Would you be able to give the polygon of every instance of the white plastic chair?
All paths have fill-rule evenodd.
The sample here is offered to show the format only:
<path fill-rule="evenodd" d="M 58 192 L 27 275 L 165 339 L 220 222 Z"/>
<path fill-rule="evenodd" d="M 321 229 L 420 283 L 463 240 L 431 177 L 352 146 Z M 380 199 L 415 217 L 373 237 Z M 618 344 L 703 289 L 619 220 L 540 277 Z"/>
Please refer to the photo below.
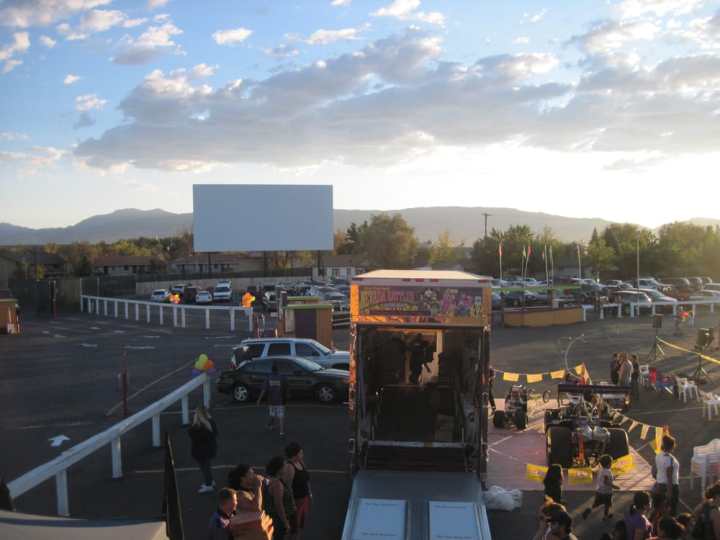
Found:
<path fill-rule="evenodd" d="M 708 420 L 712 420 L 712 416 L 713 412 L 716 416 L 720 415 L 720 397 L 710 393 L 702 392 L 701 395 L 701 399 L 703 403 L 703 415 L 704 417 L 707 410 L 707 416 Z"/>
<path fill-rule="evenodd" d="M 692 399 L 699 399 L 699 395 L 697 386 L 695 382 L 690 381 L 686 378 L 682 377 L 676 377 L 679 398 L 680 397 L 686 404 L 689 396 Z"/>

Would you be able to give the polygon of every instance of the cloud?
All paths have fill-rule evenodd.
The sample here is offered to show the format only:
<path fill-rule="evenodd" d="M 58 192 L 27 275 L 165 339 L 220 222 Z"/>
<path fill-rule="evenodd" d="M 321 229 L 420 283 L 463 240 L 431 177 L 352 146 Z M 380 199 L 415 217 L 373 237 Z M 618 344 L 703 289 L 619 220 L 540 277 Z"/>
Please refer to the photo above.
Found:
<path fill-rule="evenodd" d="M 443 14 L 439 12 L 429 12 L 417 11 L 421 4 L 420 0 L 394 0 L 394 1 L 372 13 L 373 16 L 380 17 L 393 17 L 404 21 L 411 20 L 416 20 L 441 26 L 445 25 L 445 18 Z"/>
<path fill-rule="evenodd" d="M 158 26 L 151 26 L 137 38 L 126 37 L 120 42 L 118 52 L 113 58 L 113 63 L 128 65 L 143 64 L 148 62 L 167 52 L 181 52 L 180 46 L 174 42 L 172 36 L 180 35 L 184 32 L 175 26 L 172 22 L 166 22 Z"/>
<path fill-rule="evenodd" d="M 336 7 L 341 7 L 348 6 L 351 4 L 352 0 L 332 0 L 331 5 L 331 6 Z"/>
<path fill-rule="evenodd" d="M 4 131 L 6 132 L 0 132 L 0 141 L 20 141 L 29 140 L 30 136 L 24 133 Z"/>
<path fill-rule="evenodd" d="M 143 182 L 136 180 L 128 180 L 123 184 L 127 187 L 132 190 L 137 192 L 150 193 L 156 193 L 160 191 L 160 188 L 156 185 L 151 183 Z"/>
<path fill-rule="evenodd" d="M 73 74 L 67 74 L 63 81 L 64 85 L 71 85 L 75 83 L 81 79 L 81 77 Z"/>
<path fill-rule="evenodd" d="M 653 157 L 641 157 L 616 160 L 604 166 L 604 169 L 608 171 L 625 172 L 641 172 L 661 163 L 665 160 L 661 157 L 655 156 Z"/>
<path fill-rule="evenodd" d="M 299 51 L 298 49 L 286 44 L 285 44 L 269 49 L 264 49 L 265 54 L 277 58 L 287 58 L 299 55 Z"/>
<path fill-rule="evenodd" d="M 582 51 L 591 56 L 607 56 L 633 42 L 640 41 L 648 41 L 653 39 L 661 32 L 661 28 L 655 22 L 647 21 L 625 22 L 610 20 L 597 22 L 587 33 L 571 37 L 569 42 L 577 45 Z"/>
<path fill-rule="evenodd" d="M 161 7 L 165 6 L 167 4 L 169 0 L 148 0 L 148 9 L 152 10 Z"/>
<path fill-rule="evenodd" d="M 214 75 L 218 67 L 217 65 L 211 66 L 203 63 L 197 65 L 192 68 L 191 72 L 192 78 L 205 78 Z"/>
<path fill-rule="evenodd" d="M 623 0 L 617 5 L 617 9 L 623 18 L 633 18 L 645 15 L 654 15 L 660 17 L 668 15 L 682 15 L 690 13 L 700 8 L 705 2 L 705 0 Z"/>
<path fill-rule="evenodd" d="M 333 30 L 319 29 L 311 34 L 305 42 L 311 45 L 324 45 L 338 41 L 345 40 L 350 40 L 357 39 L 358 29 L 354 28 L 344 28 L 342 29 Z"/>
<path fill-rule="evenodd" d="M 47 147 L 35 146 L 26 151 L 20 152 L 0 152 L 0 162 L 13 162 L 17 163 L 23 167 L 23 172 L 27 174 L 34 174 L 41 168 L 51 166 L 65 155 L 67 151 L 53 147 Z"/>
<path fill-rule="evenodd" d="M 513 41 L 514 44 L 529 44 L 530 42 L 530 38 L 526 36 L 518 36 L 520 37 L 516 37 Z"/>
<path fill-rule="evenodd" d="M 544 8 L 539 11 L 535 13 L 529 13 L 527 12 L 523 14 L 523 19 L 531 24 L 535 24 L 543 20 L 548 12 L 548 10 Z"/>
<path fill-rule="evenodd" d="M 87 112 L 83 112 L 79 115 L 78 119 L 73 126 L 74 129 L 78 129 L 92 126 L 95 124 L 95 120 Z"/>
<path fill-rule="evenodd" d="M 110 4 L 112 0 L 5 0 L 0 6 L 0 26 L 7 26 L 21 28 L 27 28 L 33 26 L 47 26 L 56 22 L 62 20 L 89 9 Z"/>
<path fill-rule="evenodd" d="M 92 110 L 101 110 L 108 101 L 97 97 L 97 95 L 93 94 L 87 94 L 85 95 L 77 96 L 75 99 L 75 107 L 78 112 L 86 112 Z"/>
<path fill-rule="evenodd" d="M 0 62 L 5 62 L 1 71 L 2 74 L 6 74 L 13 70 L 17 66 L 22 64 L 22 61 L 13 57 L 17 55 L 26 53 L 30 46 L 30 40 L 28 32 L 17 32 L 13 34 L 13 39 L 12 43 L 0 47 Z"/>
<path fill-rule="evenodd" d="M 78 24 L 74 27 L 66 23 L 62 23 L 57 26 L 57 31 L 68 40 L 83 40 L 88 38 L 92 34 L 104 32 L 114 27 L 121 26 L 125 28 L 131 28 L 142 24 L 148 20 L 143 18 L 135 19 L 129 19 L 125 13 L 117 10 L 102 10 L 94 9 L 86 12 L 82 15 Z"/>
<path fill-rule="evenodd" d="M 218 45 L 233 45 L 245 41 L 253 32 L 245 27 L 240 27 L 235 29 L 219 30 L 213 33 L 212 37 Z"/>
<path fill-rule="evenodd" d="M 43 35 L 39 37 L 39 41 L 46 47 L 48 48 L 52 48 L 56 45 L 57 41 L 53 39 L 48 36 L 44 35 Z"/>

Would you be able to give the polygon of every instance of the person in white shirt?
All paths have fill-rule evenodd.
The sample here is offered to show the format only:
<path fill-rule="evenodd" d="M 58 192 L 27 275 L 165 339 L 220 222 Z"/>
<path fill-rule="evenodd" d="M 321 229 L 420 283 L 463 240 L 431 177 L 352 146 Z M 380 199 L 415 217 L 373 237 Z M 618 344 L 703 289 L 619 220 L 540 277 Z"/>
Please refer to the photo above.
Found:
<path fill-rule="evenodd" d="M 603 519 L 606 521 L 612 518 L 610 511 L 612 504 L 613 489 L 618 487 L 614 485 L 614 477 L 611 469 L 613 461 L 611 456 L 606 454 L 601 456 L 599 460 L 601 467 L 598 472 L 597 479 L 597 484 L 595 498 L 592 506 L 585 509 L 582 514 L 583 519 L 587 519 L 593 510 L 600 506 L 604 506 L 604 515 Z"/>
<path fill-rule="evenodd" d="M 661 452 L 657 454 L 655 459 L 656 481 L 655 491 L 665 493 L 670 502 L 671 510 L 671 515 L 676 515 L 679 498 L 679 462 L 672 453 L 676 443 L 675 439 L 668 435 L 662 437 Z"/>

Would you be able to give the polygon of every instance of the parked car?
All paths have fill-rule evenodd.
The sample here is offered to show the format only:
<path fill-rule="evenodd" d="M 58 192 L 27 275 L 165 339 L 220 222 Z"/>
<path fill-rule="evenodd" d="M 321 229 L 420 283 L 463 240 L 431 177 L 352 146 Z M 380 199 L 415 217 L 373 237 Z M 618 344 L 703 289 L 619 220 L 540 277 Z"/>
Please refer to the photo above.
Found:
<path fill-rule="evenodd" d="M 229 282 L 218 282 L 214 289 L 212 293 L 212 300 L 215 302 L 228 302 L 232 301 L 232 294 L 233 294 L 231 286 Z"/>
<path fill-rule="evenodd" d="M 637 291 L 629 291 L 625 290 L 616 292 L 614 296 L 614 301 L 623 305 L 638 304 L 642 308 L 652 308 L 652 301 L 650 297 L 643 292 Z"/>
<path fill-rule="evenodd" d="M 659 311 L 666 311 L 670 312 L 673 310 L 673 306 L 678 304 L 678 299 L 666 295 L 659 291 L 655 289 L 640 289 L 639 292 L 645 293 L 649 297 L 653 303 L 666 303 L 672 305 L 666 305 L 658 306 Z"/>
<path fill-rule="evenodd" d="M 691 287 L 694 291 L 699 291 L 703 289 L 704 283 L 703 279 L 700 277 L 689 277 L 687 278 L 690 283 Z"/>
<path fill-rule="evenodd" d="M 233 399 L 238 402 L 247 402 L 255 399 L 259 396 L 272 369 L 273 364 L 277 365 L 279 374 L 284 376 L 288 386 L 288 393 L 290 398 L 303 397 L 314 397 L 321 402 L 328 403 L 347 399 L 348 389 L 349 371 L 324 368 L 317 363 L 307 359 L 298 357 L 279 356 L 275 357 L 244 361 L 237 368 L 225 371 L 220 374 L 217 384 L 218 392 L 232 395 Z"/>
<path fill-rule="evenodd" d="M 713 279 L 711 277 L 707 276 L 704 276 L 700 278 L 703 280 L 704 284 L 708 284 L 713 283 Z"/>
<path fill-rule="evenodd" d="M 274 290 L 272 291 L 268 291 L 264 292 L 262 299 L 264 304 L 268 311 L 277 311 L 278 304 L 277 299 L 277 295 Z"/>
<path fill-rule="evenodd" d="M 673 286 L 667 283 L 662 283 L 654 278 L 650 277 L 651 278 L 640 278 L 637 282 L 637 289 L 655 289 L 660 291 L 666 294 L 673 290 Z"/>
<path fill-rule="evenodd" d="M 334 311 L 348 311 L 349 309 L 348 300 L 346 296 L 338 292 L 331 292 L 323 295 L 323 300 L 332 304 Z"/>
<path fill-rule="evenodd" d="M 170 293 L 173 295 L 177 294 L 178 295 L 182 298 L 184 293 L 185 288 L 190 286 L 190 284 L 175 284 L 177 285 L 173 285 L 170 289 Z"/>
<path fill-rule="evenodd" d="M 615 289 L 628 289 L 633 287 L 632 285 L 621 280 L 609 280 L 605 283 L 605 287 L 608 289 L 614 288 Z"/>
<path fill-rule="evenodd" d="M 196 297 L 199 291 L 198 287 L 192 286 L 186 286 L 183 291 L 181 295 L 182 303 L 187 304 L 194 304 L 196 301 Z"/>
<path fill-rule="evenodd" d="M 705 285 L 703 290 L 707 290 L 720 291 L 720 283 L 710 283 Z"/>
<path fill-rule="evenodd" d="M 689 301 L 718 300 L 720 300 L 720 291 L 708 289 L 702 289 L 704 290 L 693 292 L 688 298 Z"/>
<path fill-rule="evenodd" d="M 201 290 L 196 293 L 195 298 L 195 303 L 204 305 L 211 304 L 213 300 L 213 296 L 209 291 L 205 290 Z"/>
<path fill-rule="evenodd" d="M 672 285 L 673 289 L 668 293 L 678 299 L 682 300 L 686 299 L 693 290 L 688 278 L 680 278 L 664 278 L 663 281 L 668 284 Z"/>
<path fill-rule="evenodd" d="M 260 338 L 243 340 L 240 345 L 234 348 L 231 359 L 231 365 L 238 366 L 242 361 L 276 356 L 294 356 L 306 358 L 316 362 L 326 368 L 349 369 L 349 352 L 331 349 L 312 339 L 300 338 Z"/>
<path fill-rule="evenodd" d="M 502 309 L 503 305 L 503 298 L 501 294 L 493 290 L 492 295 L 492 309 L 495 310 Z"/>
<path fill-rule="evenodd" d="M 491 284 L 492 288 L 506 288 L 509 286 L 509 282 L 503 279 L 499 279 L 496 278 L 492 279 Z"/>
<path fill-rule="evenodd" d="M 150 301 L 157 302 L 165 302 L 169 301 L 170 293 L 167 289 L 156 289 L 151 293 L 150 297 Z"/>
<path fill-rule="evenodd" d="M 543 295 L 527 290 L 510 291 L 504 295 L 503 299 L 506 306 L 513 307 L 540 305 L 547 303 L 547 295 Z M 524 295 L 524 301 L 522 300 Z"/>

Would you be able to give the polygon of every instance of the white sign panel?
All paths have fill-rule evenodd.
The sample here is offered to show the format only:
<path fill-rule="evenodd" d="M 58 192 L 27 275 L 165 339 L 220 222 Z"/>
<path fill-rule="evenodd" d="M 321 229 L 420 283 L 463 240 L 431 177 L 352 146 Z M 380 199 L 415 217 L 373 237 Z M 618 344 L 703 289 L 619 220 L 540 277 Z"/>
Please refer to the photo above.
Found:
<path fill-rule="evenodd" d="M 430 540 L 481 540 L 475 504 L 470 502 L 451 502 L 429 501 L 430 523 Z"/>
<path fill-rule="evenodd" d="M 194 248 L 195 252 L 250 251 L 324 251 L 333 249 L 333 212 L 332 185 L 254 185 L 222 184 L 218 185 L 193 185 L 193 220 Z"/>
<path fill-rule="evenodd" d="M 352 540 L 405 540 L 406 508 L 406 500 L 379 499 L 363 498 L 359 502 L 352 534 Z"/>

